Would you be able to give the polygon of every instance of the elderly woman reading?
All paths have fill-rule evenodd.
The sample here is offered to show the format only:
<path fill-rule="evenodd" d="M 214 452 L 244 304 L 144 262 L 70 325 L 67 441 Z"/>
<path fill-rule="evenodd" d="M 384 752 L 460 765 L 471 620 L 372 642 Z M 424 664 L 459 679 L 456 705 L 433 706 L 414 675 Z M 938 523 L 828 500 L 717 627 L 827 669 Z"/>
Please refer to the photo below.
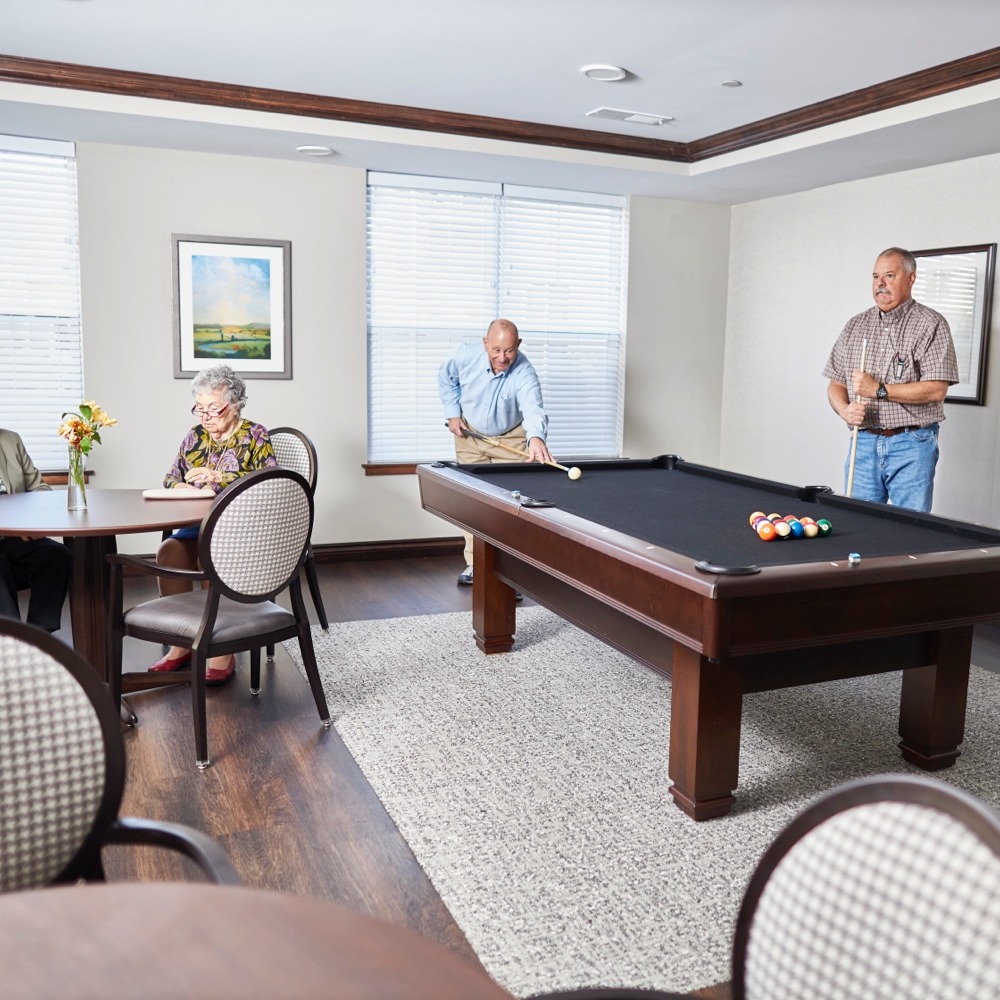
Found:
<path fill-rule="evenodd" d="M 201 371 L 193 380 L 191 389 L 195 402 L 191 412 L 201 421 L 189 430 L 164 481 L 166 488 L 195 488 L 216 494 L 244 474 L 258 469 L 277 465 L 266 427 L 241 417 L 247 397 L 245 384 L 228 365 L 221 364 Z M 197 569 L 197 527 L 179 529 L 161 543 L 157 553 L 157 562 L 165 567 Z M 233 675 L 236 657 L 230 655 L 208 659 L 205 684 L 224 685 Z M 149 668 L 150 672 L 174 671 L 186 666 L 191 662 L 192 651 L 172 646 L 164 656 Z M 192 584 L 162 580 L 159 593 L 165 596 L 191 589 Z"/>

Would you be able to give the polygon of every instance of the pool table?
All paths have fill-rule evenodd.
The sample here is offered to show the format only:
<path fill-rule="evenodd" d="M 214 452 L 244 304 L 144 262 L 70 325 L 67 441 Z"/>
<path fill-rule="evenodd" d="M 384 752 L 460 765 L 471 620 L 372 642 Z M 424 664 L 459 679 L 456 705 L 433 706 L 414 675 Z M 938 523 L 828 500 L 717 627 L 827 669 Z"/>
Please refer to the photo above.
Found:
<path fill-rule="evenodd" d="M 737 787 L 743 694 L 902 669 L 899 733 L 903 758 L 928 771 L 953 765 L 963 738 L 973 625 L 1000 616 L 1000 531 L 835 495 L 827 486 L 795 487 L 693 464 L 669 455 L 653 459 L 578 463 L 583 476 L 574 482 L 557 469 L 537 464 L 421 465 L 418 470 L 422 507 L 474 534 L 473 626 L 477 645 L 488 655 L 511 650 L 515 629 L 515 588 L 591 634 L 672 678 L 669 772 L 676 804 L 697 821 L 728 813 Z M 829 519 L 833 529 L 827 537 L 763 542 L 749 525 L 749 515 L 755 511 Z"/>

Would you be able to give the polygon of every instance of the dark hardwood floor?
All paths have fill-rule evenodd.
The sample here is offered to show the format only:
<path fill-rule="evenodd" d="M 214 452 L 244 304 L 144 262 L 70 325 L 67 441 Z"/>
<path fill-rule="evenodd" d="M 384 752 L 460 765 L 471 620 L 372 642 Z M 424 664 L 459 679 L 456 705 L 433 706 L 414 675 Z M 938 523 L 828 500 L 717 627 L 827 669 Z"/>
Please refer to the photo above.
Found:
<path fill-rule="evenodd" d="M 247 657 L 238 657 L 237 677 L 229 686 L 208 691 L 209 747 L 213 765 L 203 773 L 195 769 L 189 686 L 128 695 L 140 724 L 126 733 L 129 774 L 122 814 L 180 821 L 205 831 L 226 848 L 246 885 L 330 899 L 376 917 L 414 929 L 476 963 L 474 953 L 336 733 L 322 730 L 307 685 L 280 646 L 273 664 L 263 666 L 261 695 L 252 699 L 247 690 L 249 667 Z M 319 565 L 324 601 L 331 622 L 469 610 L 472 589 L 456 585 L 460 555 Z M 106 857 L 109 877 L 118 880 L 200 877 L 192 865 L 162 850 L 111 848 Z M 160 654 L 156 647 L 126 639 L 125 668 L 142 670 Z M 707 1000 L 728 1000 L 729 988 L 724 983 L 692 994 Z M 129 603 L 155 595 L 133 578 L 127 581 Z"/>

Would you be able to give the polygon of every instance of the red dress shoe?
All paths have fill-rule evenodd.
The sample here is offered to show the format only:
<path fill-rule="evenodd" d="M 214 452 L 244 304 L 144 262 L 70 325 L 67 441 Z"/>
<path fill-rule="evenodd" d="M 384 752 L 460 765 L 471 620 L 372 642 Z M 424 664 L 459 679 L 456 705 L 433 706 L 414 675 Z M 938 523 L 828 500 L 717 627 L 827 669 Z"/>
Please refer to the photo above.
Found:
<path fill-rule="evenodd" d="M 187 651 L 177 658 L 170 659 L 165 656 L 161 658 L 148 668 L 148 672 L 163 672 L 176 671 L 190 664 L 192 656 L 191 651 Z"/>
<path fill-rule="evenodd" d="M 205 678 L 206 686 L 219 686 L 228 682 L 234 676 L 235 660 L 235 655 L 230 655 L 228 663 L 225 667 L 220 669 L 212 668 L 206 669 L 206 674 Z"/>

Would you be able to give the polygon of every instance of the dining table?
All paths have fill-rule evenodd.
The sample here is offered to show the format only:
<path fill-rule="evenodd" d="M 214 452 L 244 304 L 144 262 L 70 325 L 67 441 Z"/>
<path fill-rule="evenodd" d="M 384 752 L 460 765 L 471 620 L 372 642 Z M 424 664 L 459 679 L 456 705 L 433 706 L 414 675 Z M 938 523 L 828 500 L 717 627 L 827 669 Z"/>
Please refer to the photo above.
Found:
<path fill-rule="evenodd" d="M 263 889 L 192 882 L 75 884 L 0 895 L 0 968 L 3 972 L 2 996 L 7 1000 L 89 1000 L 202 998 L 368 1000 L 511 1000 L 512 995 L 495 983 L 481 967 L 408 928 L 389 923 L 326 900 Z"/>
<path fill-rule="evenodd" d="M 180 499 L 148 498 L 144 493 L 165 495 L 165 491 L 132 489 L 104 489 L 86 487 L 87 506 L 85 510 L 69 510 L 65 490 L 44 490 L 0 495 L 0 536 L 41 537 L 61 537 L 74 556 L 69 591 L 73 646 L 92 666 L 103 681 L 108 681 L 108 656 L 106 632 L 109 613 L 108 598 L 110 575 L 107 556 L 117 551 L 117 539 L 120 535 L 157 532 L 200 523 L 211 505 L 211 497 L 195 496 Z"/>

